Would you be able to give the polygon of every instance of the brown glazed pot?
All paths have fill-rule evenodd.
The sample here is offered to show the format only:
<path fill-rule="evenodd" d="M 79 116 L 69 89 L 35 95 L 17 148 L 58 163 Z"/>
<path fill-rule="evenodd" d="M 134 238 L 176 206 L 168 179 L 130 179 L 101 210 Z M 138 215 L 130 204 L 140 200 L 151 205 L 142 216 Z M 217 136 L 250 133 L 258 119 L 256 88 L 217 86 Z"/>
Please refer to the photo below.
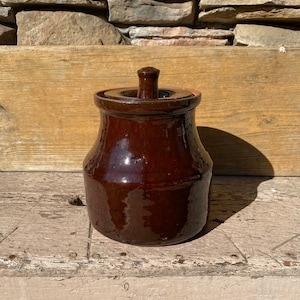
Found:
<path fill-rule="evenodd" d="M 138 71 L 139 79 L 139 87 L 135 88 L 104 90 L 95 94 L 95 102 L 100 110 L 101 124 L 97 141 L 85 159 L 83 163 L 88 212 L 93 227 L 106 236 L 121 242 L 140 245 L 167 245 L 182 242 L 191 238 L 201 231 L 207 221 L 210 183 L 212 174 L 212 161 L 200 141 L 195 124 L 195 109 L 200 101 L 200 93 L 194 90 L 157 88 L 159 70 L 151 67 L 147 67 Z"/>

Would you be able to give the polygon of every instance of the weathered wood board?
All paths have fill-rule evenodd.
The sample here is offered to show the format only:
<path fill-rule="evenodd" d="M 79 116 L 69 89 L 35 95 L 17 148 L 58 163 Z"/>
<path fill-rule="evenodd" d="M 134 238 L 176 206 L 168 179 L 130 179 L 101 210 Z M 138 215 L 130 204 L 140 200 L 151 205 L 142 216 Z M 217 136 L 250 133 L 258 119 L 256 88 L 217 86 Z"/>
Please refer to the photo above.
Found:
<path fill-rule="evenodd" d="M 222 299 L 226 300 L 257 299 L 294 300 L 300 297 L 300 205 L 299 201 L 300 177 L 278 177 L 271 179 L 259 177 L 214 177 L 212 185 L 210 217 L 206 228 L 201 236 L 191 241 L 177 245 L 164 247 L 141 247 L 122 244 L 104 237 L 94 230 L 90 230 L 85 206 L 73 206 L 68 203 L 68 199 L 84 193 L 82 173 L 1 172 L 0 177 L 0 292 L 2 300 L 29 299 L 47 300 L 58 299 L 128 299 Z"/>
<path fill-rule="evenodd" d="M 72 298 L 72 300 L 94 300 L 105 299 L 122 300 L 126 299 L 151 300 L 200 300 L 198 299 L 213 300 L 219 299 L 226 300 L 246 300 L 261 299 L 284 300 L 294 300 L 299 298 L 299 277 L 291 276 L 281 277 L 271 276 L 267 276 L 249 279 L 243 276 L 206 276 L 202 276 L 150 277 L 113 277 L 109 278 L 84 276 L 83 278 L 78 276 L 69 278 L 45 277 L 33 277 L 29 278 L 21 277 L 2 277 L 0 290 L 2 291 L 1 300 L 31 299 L 38 300 L 64 300 Z"/>
<path fill-rule="evenodd" d="M 90 46 L 86 47 L 0 47 L 0 54 L 0 170 L 77 171 L 81 169 L 81 162 L 95 140 L 99 124 L 99 113 L 93 102 L 93 93 L 99 90 L 117 87 L 137 86 L 136 70 L 149 64 L 161 70 L 159 85 L 192 88 L 202 91 L 202 102 L 197 109 L 196 120 L 202 141 L 214 160 L 214 173 L 230 175 L 269 175 L 300 176 L 300 48 L 286 48 L 284 52 L 276 48 L 222 47 L 218 48 L 194 47 L 144 47 L 122 46 Z"/>

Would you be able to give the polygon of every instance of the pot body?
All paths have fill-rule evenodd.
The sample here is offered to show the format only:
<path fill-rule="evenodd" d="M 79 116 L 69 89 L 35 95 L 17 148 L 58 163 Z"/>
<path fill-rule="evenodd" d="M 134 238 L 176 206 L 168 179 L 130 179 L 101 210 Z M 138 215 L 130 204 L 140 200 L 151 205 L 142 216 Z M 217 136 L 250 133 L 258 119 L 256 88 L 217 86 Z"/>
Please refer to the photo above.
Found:
<path fill-rule="evenodd" d="M 100 109 L 101 123 L 97 140 L 94 146 L 85 159 L 83 166 L 88 212 L 93 227 L 106 236 L 121 242 L 140 245 L 165 245 L 179 243 L 191 238 L 201 231 L 207 220 L 210 183 L 212 174 L 212 161 L 200 141 L 195 124 L 195 108 L 200 100 L 200 95 L 195 93 L 189 98 L 173 100 L 140 101 L 118 100 L 105 98 L 105 92 L 99 92 L 95 97 L 95 103 Z"/>

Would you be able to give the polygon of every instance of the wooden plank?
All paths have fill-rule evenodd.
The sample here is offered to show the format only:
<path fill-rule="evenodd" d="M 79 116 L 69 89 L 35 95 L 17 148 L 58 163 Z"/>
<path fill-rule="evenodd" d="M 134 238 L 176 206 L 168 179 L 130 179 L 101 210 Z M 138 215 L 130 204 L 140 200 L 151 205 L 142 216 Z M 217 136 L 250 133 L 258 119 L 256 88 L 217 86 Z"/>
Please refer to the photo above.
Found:
<path fill-rule="evenodd" d="M 170 278 L 165 276 L 157 277 L 119 277 L 105 278 L 101 277 L 97 278 L 88 276 L 84 277 L 59 278 L 55 277 L 33 277 L 29 278 L 19 277 L 2 277 L 0 287 L 2 300 L 30 299 L 41 300 L 63 300 L 71 298 L 74 300 L 88 300 L 111 299 L 117 300 L 132 299 L 169 300 L 180 300 L 184 299 L 195 300 L 203 299 L 208 300 L 222 299 L 223 300 L 245 300 L 262 299 L 285 300 L 294 300 L 299 298 L 299 292 L 300 281 L 299 277 L 293 276 L 280 277 L 268 276 L 250 279 L 243 276 L 178 276 Z"/>
<path fill-rule="evenodd" d="M 300 292 L 300 234 L 299 205 L 300 178 L 277 177 L 269 180 L 261 177 L 213 177 L 211 210 L 208 225 L 200 237 L 188 242 L 177 245 L 164 247 L 139 247 L 119 243 L 104 237 L 96 231 L 90 232 L 85 206 L 78 207 L 70 205 L 66 199 L 77 194 L 83 195 L 83 179 L 80 173 L 1 172 L 0 177 L 0 237 L 0 287 L 1 299 L 66 299 L 71 295 L 73 299 L 122 299 L 126 298 L 147 299 L 199 299 L 200 294 L 206 299 L 297 299 Z"/>
<path fill-rule="evenodd" d="M 286 48 L 284 53 L 276 48 L 222 47 L 215 48 L 197 47 L 143 47 L 121 46 L 85 46 L 83 47 L 1 47 L 0 52 L 1 63 L 0 70 L 0 118 L 1 122 L 0 147 L 0 170 L 77 171 L 81 169 L 81 162 L 95 140 L 99 124 L 98 112 L 93 102 L 93 93 L 99 90 L 117 87 L 135 86 L 137 82 L 136 70 L 148 64 L 161 69 L 159 85 L 194 88 L 202 92 L 202 101 L 197 110 L 196 121 L 202 141 L 214 160 L 214 173 L 230 175 L 261 175 L 300 176 L 300 158 L 299 154 L 300 138 L 300 48 Z"/>
<path fill-rule="evenodd" d="M 53 264 L 63 262 L 68 258 L 71 260 L 75 257 L 80 260 L 87 260 L 87 255 L 89 227 L 86 210 L 82 207 L 70 205 L 68 201 L 78 197 L 82 197 L 83 191 L 83 184 L 74 185 L 72 181 L 77 182 L 81 182 L 82 178 L 81 174 L 73 174 L 67 173 L 63 174 L 51 173 L 44 174 L 36 173 L 27 174 L 20 172 L 13 176 L 8 173 L 0 173 L 0 204 L 1 208 L 0 213 L 0 232 L 1 258 L 11 263 L 17 261 L 21 263 L 20 268 L 24 264 L 31 262 L 31 258 L 48 258 Z M 45 259 L 40 267 L 46 263 Z M 36 264 L 32 261 L 33 266 Z"/>
<path fill-rule="evenodd" d="M 299 203 L 300 177 L 277 177 L 269 180 L 262 177 L 214 177 L 212 183 L 210 216 L 207 226 L 200 237 L 189 242 L 167 247 L 140 247 L 128 245 L 113 241 L 103 236 L 94 230 L 90 230 L 85 206 L 71 206 L 67 200 L 75 195 L 83 195 L 84 191 L 82 173 L 67 173 L 1 172 L 0 177 L 1 185 L 0 190 L 1 212 L 0 217 L 1 239 L 0 256 L 2 268 L 6 269 L 5 274 L 21 269 L 23 275 L 34 275 L 41 266 L 47 274 L 68 275 L 67 264 L 77 263 L 83 272 L 88 269 L 91 274 L 101 269 L 102 276 L 108 276 L 123 271 L 129 276 L 145 276 L 159 274 L 163 269 L 165 275 L 173 276 L 179 272 L 187 271 L 192 275 L 208 272 L 215 275 L 222 270 L 223 274 L 231 274 L 233 266 L 240 266 L 234 271 L 240 275 L 245 275 L 251 270 L 253 274 L 273 275 L 277 272 L 291 275 L 300 273 L 300 236 Z M 78 253 L 77 257 L 70 257 L 69 251 Z"/>

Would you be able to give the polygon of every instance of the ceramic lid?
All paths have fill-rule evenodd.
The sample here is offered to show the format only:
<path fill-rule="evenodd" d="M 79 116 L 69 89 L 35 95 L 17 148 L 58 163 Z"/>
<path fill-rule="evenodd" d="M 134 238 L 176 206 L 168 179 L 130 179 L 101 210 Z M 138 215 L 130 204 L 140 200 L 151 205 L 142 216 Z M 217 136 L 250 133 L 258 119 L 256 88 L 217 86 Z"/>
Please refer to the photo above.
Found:
<path fill-rule="evenodd" d="M 95 102 L 97 106 L 103 110 L 115 113 L 138 114 L 158 114 L 171 112 L 175 113 L 192 109 L 199 104 L 201 95 L 198 91 L 190 89 L 166 88 L 158 88 L 158 82 L 159 70 L 153 67 L 146 67 L 141 69 L 137 72 L 139 79 L 139 87 L 121 88 L 100 91 L 95 94 Z"/>
<path fill-rule="evenodd" d="M 190 90 L 180 89 L 170 89 L 166 88 L 162 89 L 158 89 L 158 77 L 160 72 L 161 71 L 153 67 L 146 67 L 141 69 L 137 71 L 139 78 L 139 84 L 138 88 L 123 88 L 108 90 L 104 93 L 104 96 L 113 99 L 135 98 L 140 99 L 147 100 L 162 99 L 167 100 L 171 100 L 189 97 L 193 96 Z"/>

